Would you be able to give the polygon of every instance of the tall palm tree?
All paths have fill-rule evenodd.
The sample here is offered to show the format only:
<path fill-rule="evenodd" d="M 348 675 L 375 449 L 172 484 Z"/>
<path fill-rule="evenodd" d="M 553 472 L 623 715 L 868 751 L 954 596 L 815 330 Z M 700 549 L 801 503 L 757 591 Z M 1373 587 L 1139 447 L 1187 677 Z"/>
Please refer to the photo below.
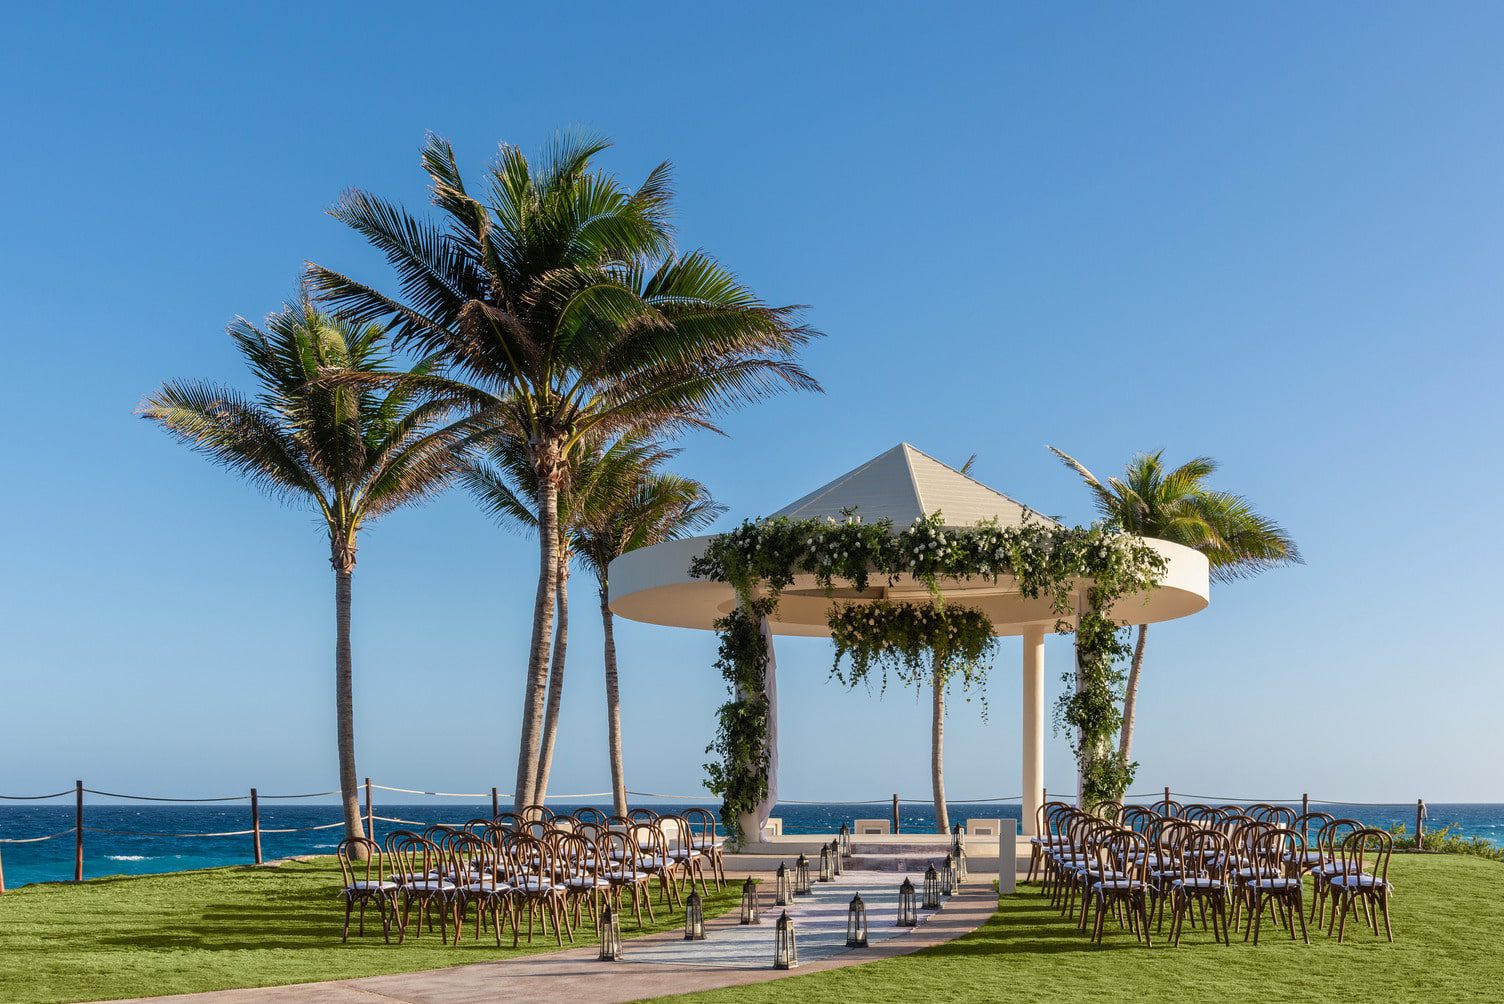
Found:
<path fill-rule="evenodd" d="M 337 737 L 340 785 L 347 837 L 363 836 L 355 758 L 352 660 L 350 634 L 352 580 L 360 529 L 398 507 L 423 499 L 444 487 L 456 472 L 456 450 L 464 435 L 463 424 L 447 422 L 458 402 L 418 386 L 433 368 L 427 360 L 403 374 L 393 370 L 384 327 L 325 316 L 304 299 L 269 316 L 263 329 L 239 318 L 227 329 L 261 388 L 254 397 L 209 382 L 169 381 L 144 401 L 138 412 L 178 439 L 273 495 L 300 499 L 320 514 L 326 527 L 335 581 L 335 661 Z M 331 378 L 350 374 L 402 376 L 381 390 Z"/>
<path fill-rule="evenodd" d="M 627 805 L 624 772 L 617 655 L 614 633 L 614 615 L 609 607 L 609 563 L 632 550 L 678 538 L 711 525 L 726 509 L 714 502 L 705 486 L 697 480 L 658 472 L 656 468 L 670 453 L 645 457 L 628 466 L 631 490 L 624 501 L 615 490 L 592 495 L 583 508 L 581 526 L 575 535 L 574 550 L 597 580 L 603 639 L 609 753 L 615 814 L 626 815 Z"/>
<path fill-rule="evenodd" d="M 1245 497 L 1208 488 L 1207 481 L 1217 470 L 1217 462 L 1209 457 L 1196 457 L 1169 471 L 1165 468 L 1161 450 L 1135 455 L 1126 465 L 1122 477 L 1109 478 L 1105 485 L 1077 460 L 1051 445 L 1049 449 L 1086 482 L 1100 516 L 1127 532 L 1144 537 L 1162 539 L 1194 548 L 1207 556 L 1213 581 L 1226 583 L 1281 565 L 1303 562 L 1295 543 L 1281 526 L 1256 511 Z M 1125 694 L 1118 753 L 1123 764 L 1130 762 L 1140 676 L 1146 646 L 1147 626 L 1139 624 Z"/>
<path fill-rule="evenodd" d="M 382 251 L 398 273 L 400 292 L 387 293 L 310 262 L 309 281 L 332 306 L 360 321 L 393 318 L 400 343 L 443 354 L 464 382 L 479 419 L 523 441 L 537 481 L 539 565 L 524 695 L 514 800 L 535 802 L 558 573 L 559 490 L 569 459 L 591 436 L 608 439 L 632 432 L 668 435 L 687 428 L 713 428 L 716 412 L 789 390 L 819 390 L 819 385 L 798 362 L 798 352 L 817 333 L 799 321 L 797 308 L 768 306 L 705 251 L 676 254 L 671 243 L 669 165 L 660 163 L 635 190 L 594 166 L 605 139 L 562 133 L 534 163 L 513 146 L 503 144 L 480 197 L 467 191 L 449 142 L 430 135 L 421 159 L 441 222 L 417 219 L 398 205 L 361 191 L 346 192 L 330 211 Z"/>
<path fill-rule="evenodd" d="M 623 439 L 604 445 L 594 441 L 570 457 L 559 487 L 559 552 L 554 636 L 542 735 L 536 797 L 540 803 L 546 796 L 558 731 L 565 674 L 568 624 L 568 580 L 576 540 L 586 513 L 621 505 L 629 500 L 637 472 L 660 462 L 671 454 L 656 445 Z M 533 533 L 538 529 L 536 474 L 523 441 L 517 436 L 489 437 L 486 449 L 468 463 L 460 480 L 488 513 L 506 528 Z"/>

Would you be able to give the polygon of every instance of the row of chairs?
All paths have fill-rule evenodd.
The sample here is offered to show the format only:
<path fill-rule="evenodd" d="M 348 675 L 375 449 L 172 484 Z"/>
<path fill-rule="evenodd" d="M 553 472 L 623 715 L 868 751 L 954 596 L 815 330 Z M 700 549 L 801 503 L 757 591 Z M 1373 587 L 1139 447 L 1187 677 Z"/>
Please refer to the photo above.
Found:
<path fill-rule="evenodd" d="M 1360 916 L 1377 936 L 1380 917 L 1388 940 L 1394 941 L 1388 905 L 1393 889 L 1387 875 L 1393 840 L 1388 832 L 1319 812 L 1301 815 L 1286 806 L 1184 806 L 1173 816 L 1150 806 L 1108 806 L 1099 813 L 1085 812 L 1065 803 L 1055 802 L 1040 806 L 1028 878 L 1041 877 L 1042 891 L 1066 914 L 1077 913 L 1077 926 L 1100 944 L 1106 916 L 1111 913 L 1144 944 L 1151 944 L 1151 929 L 1162 931 L 1167 907 L 1171 915 L 1169 936 L 1179 946 L 1187 917 L 1209 927 L 1215 939 L 1230 944 L 1232 928 L 1240 928 L 1257 945 L 1264 916 L 1269 912 L 1295 939 L 1297 923 L 1302 937 L 1309 944 L 1304 896 L 1307 876 L 1312 884 L 1311 920 L 1343 940 L 1349 915 Z"/>
<path fill-rule="evenodd" d="M 460 826 L 435 825 L 419 831 L 393 830 L 379 845 L 368 837 L 343 840 L 337 851 L 343 882 L 341 893 L 345 906 L 342 939 L 347 939 L 352 915 L 358 913 L 358 934 L 363 934 L 366 907 L 376 907 L 388 942 L 395 926 L 399 944 L 404 942 L 415 907 L 419 932 L 438 921 L 440 938 L 446 942 L 451 925 L 456 946 L 473 904 L 477 939 L 488 920 L 499 948 L 503 926 L 511 923 L 514 948 L 519 942 L 524 913 L 531 942 L 535 917 L 546 935 L 551 928 L 559 945 L 582 921 L 582 911 L 598 926 L 601 908 L 609 902 L 619 915 L 625 890 L 640 928 L 643 906 L 654 921 L 651 887 L 656 883 L 660 903 L 681 904 L 681 884 L 698 882 L 707 895 L 706 870 L 719 888 L 725 884 L 723 850 L 713 814 L 700 808 L 669 816 L 638 808 L 625 817 L 609 816 L 595 809 L 581 809 L 569 815 L 523 811 L 470 821 Z"/>

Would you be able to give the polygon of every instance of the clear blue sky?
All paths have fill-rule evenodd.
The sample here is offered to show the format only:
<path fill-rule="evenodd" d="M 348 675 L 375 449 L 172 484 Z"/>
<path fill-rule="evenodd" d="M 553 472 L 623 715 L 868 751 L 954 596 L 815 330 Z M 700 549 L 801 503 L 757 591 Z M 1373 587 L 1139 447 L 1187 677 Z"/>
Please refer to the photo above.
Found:
<path fill-rule="evenodd" d="M 322 211 L 348 185 L 423 206 L 418 150 L 426 129 L 448 136 L 474 174 L 503 139 L 533 149 L 560 125 L 587 124 L 619 141 L 606 163 L 633 179 L 665 157 L 677 165 L 682 243 L 709 247 L 772 301 L 805 303 L 827 337 L 807 359 L 829 393 L 778 401 L 728 419 L 729 438 L 688 440 L 681 467 L 709 482 L 735 517 L 765 513 L 903 439 L 954 464 L 977 452 L 979 478 L 1047 512 L 1084 522 L 1090 501 L 1043 447 L 1055 443 L 1106 474 L 1140 449 L 1219 457 L 1222 487 L 1246 493 L 1294 532 L 1310 564 L 1216 590 L 1208 612 L 1152 632 L 1141 713 L 1139 786 L 1236 795 L 1504 801 L 1496 754 L 1504 685 L 1497 642 L 1504 231 L 1504 12 L 1495 4 L 805 6 L 732 9 L 664 4 L 516 8 L 31 5 L 9 11 L 0 51 L 6 141 L 0 163 L 0 295 L 9 371 L 0 397 L 3 675 L 0 790 L 56 790 L 80 776 L 101 787 L 189 794 L 318 789 L 333 780 L 330 571 L 315 520 L 260 496 L 131 415 L 139 398 L 169 376 L 245 380 L 223 328 L 236 313 L 258 318 L 291 293 L 305 258 L 386 282 L 382 262 Z M 398 785 L 478 790 L 511 778 L 534 554 L 456 495 L 389 519 L 364 535 L 355 589 L 360 770 Z M 784 795 L 803 798 L 927 795 L 928 703 L 900 690 L 882 700 L 827 682 L 829 644 L 805 640 L 782 648 Z M 622 624 L 626 746 L 632 787 L 693 792 L 722 690 L 710 635 Z M 990 689 L 991 721 L 957 700 L 948 726 L 948 790 L 961 797 L 1018 793 L 1018 644 L 1005 641 Z M 598 630 L 581 576 L 556 791 L 597 791 L 606 785 Z M 1074 783 L 1065 745 L 1050 744 L 1049 785 Z M 1070 647 L 1050 641 L 1052 696 Z"/>

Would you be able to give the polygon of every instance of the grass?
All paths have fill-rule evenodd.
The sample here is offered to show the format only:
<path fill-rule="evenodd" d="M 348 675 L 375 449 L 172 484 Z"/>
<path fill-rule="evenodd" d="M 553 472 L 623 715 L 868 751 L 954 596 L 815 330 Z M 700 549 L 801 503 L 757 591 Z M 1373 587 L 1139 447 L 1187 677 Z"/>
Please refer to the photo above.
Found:
<path fill-rule="evenodd" d="M 279 867 L 244 867 L 28 886 L 0 895 L 0 1000 L 10 1004 L 44 1004 L 337 979 L 434 969 L 553 950 L 556 942 L 540 935 L 512 950 L 508 929 L 498 950 L 489 931 L 476 942 L 472 919 L 459 946 L 439 945 L 437 931 L 402 944 L 384 945 L 379 924 L 369 914 L 365 937 L 340 944 L 339 869 L 332 858 L 289 862 Z M 708 917 L 739 903 L 738 890 L 712 892 L 705 905 Z M 683 924 L 683 915 L 656 905 L 658 931 Z M 588 919 L 576 933 L 577 945 L 595 942 Z M 627 937 L 637 933 L 629 912 L 622 929 Z"/>
<path fill-rule="evenodd" d="M 1392 945 L 1350 922 L 1344 943 L 1312 930 L 1312 945 L 1293 943 L 1266 922 L 1261 944 L 1214 945 L 1205 931 L 1188 928 L 1180 949 L 1158 945 L 1148 951 L 1110 923 L 1103 947 L 1093 946 L 1031 889 L 1001 899 L 998 912 L 980 929 L 955 941 L 911 955 L 866 965 L 674 999 L 712 1004 L 754 1004 L 791 1000 L 848 1004 L 853 1001 L 972 1001 L 981 996 L 1022 996 L 1034 1002 L 1097 1000 L 1263 1001 L 1504 1000 L 1504 954 L 1498 939 L 1504 927 L 1504 866 L 1481 858 L 1449 855 L 1396 855 L 1390 871 L 1397 888 L 1391 910 L 1398 940 Z"/>

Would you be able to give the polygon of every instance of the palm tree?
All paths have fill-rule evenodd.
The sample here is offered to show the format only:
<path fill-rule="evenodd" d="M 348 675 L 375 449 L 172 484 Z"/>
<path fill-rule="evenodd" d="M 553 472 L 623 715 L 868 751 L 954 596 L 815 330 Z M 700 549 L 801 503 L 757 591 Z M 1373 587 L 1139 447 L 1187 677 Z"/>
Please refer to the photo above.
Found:
<path fill-rule="evenodd" d="M 1171 471 L 1165 468 L 1160 451 L 1135 455 L 1125 467 L 1122 478 L 1110 478 L 1105 485 L 1077 460 L 1051 445 L 1049 449 L 1081 477 L 1093 494 L 1096 507 L 1101 517 L 1128 533 L 1182 544 L 1202 552 L 1208 558 L 1212 580 L 1224 583 L 1251 576 L 1276 566 L 1302 562 L 1296 544 L 1278 524 L 1257 512 L 1246 498 L 1209 488 L 1205 482 L 1217 471 L 1217 462 L 1209 457 L 1195 457 Z M 1118 755 L 1125 765 L 1130 762 L 1140 675 L 1146 646 L 1147 626 L 1139 624 L 1125 694 Z"/>
<path fill-rule="evenodd" d="M 491 167 L 483 199 L 468 193 L 448 142 L 430 135 L 421 159 L 442 222 L 419 220 L 397 205 L 361 191 L 347 191 L 330 211 L 383 252 L 400 276 L 400 293 L 392 295 L 310 262 L 309 281 L 332 306 L 360 322 L 392 317 L 400 344 L 443 354 L 455 370 L 450 386 L 462 379 L 478 419 L 524 442 L 535 477 L 539 538 L 539 566 L 525 687 L 514 800 L 535 802 L 559 560 L 559 490 L 570 458 L 587 440 L 714 427 L 716 412 L 788 390 L 820 389 L 796 358 L 816 332 L 799 322 L 797 308 L 768 306 L 706 252 L 674 253 L 671 242 L 669 165 L 660 163 L 635 190 L 593 166 L 609 144 L 601 138 L 564 133 L 534 162 L 507 144 Z"/>
<path fill-rule="evenodd" d="M 385 329 L 321 314 L 305 299 L 268 317 L 264 330 L 238 318 L 227 329 L 261 388 L 254 397 L 204 382 L 169 381 L 144 401 L 138 412 L 180 440 L 275 496 L 301 499 L 323 517 L 335 576 L 336 643 L 335 648 L 337 740 L 340 784 L 347 837 L 363 836 L 356 773 L 350 631 L 352 581 L 359 529 L 397 508 L 429 496 L 447 484 L 456 471 L 456 449 L 464 435 L 463 425 L 447 423 L 457 404 L 453 399 L 429 394 L 417 384 L 432 371 L 432 362 L 424 361 L 402 375 L 392 370 Z M 401 376 L 382 391 L 331 378 L 351 374 Z"/>
<path fill-rule="evenodd" d="M 568 579 L 574 553 L 573 547 L 585 510 L 621 505 L 628 499 L 635 472 L 645 465 L 654 465 L 670 454 L 658 447 L 629 440 L 619 440 L 608 445 L 593 443 L 570 457 L 559 486 L 559 549 L 554 634 L 543 726 L 536 797 L 540 803 L 547 792 L 560 715 L 565 672 L 568 624 Z M 525 443 L 517 436 L 490 436 L 485 451 L 468 463 L 460 481 L 476 498 L 484 510 L 507 528 L 536 533 L 539 521 L 534 506 L 536 498 L 536 473 L 530 461 Z"/>
<path fill-rule="evenodd" d="M 592 495 L 582 508 L 581 526 L 575 534 L 574 550 L 596 578 L 603 631 L 604 661 L 608 727 L 608 746 L 611 770 L 614 812 L 625 816 L 627 808 L 623 758 L 617 654 L 614 633 L 614 616 L 609 605 L 609 564 L 618 557 L 636 549 L 679 538 L 698 529 L 706 528 L 725 512 L 725 507 L 714 502 L 705 486 L 697 480 L 658 472 L 656 467 L 672 453 L 663 450 L 624 463 L 629 491 L 624 499 L 616 489 L 622 482 Z"/>

